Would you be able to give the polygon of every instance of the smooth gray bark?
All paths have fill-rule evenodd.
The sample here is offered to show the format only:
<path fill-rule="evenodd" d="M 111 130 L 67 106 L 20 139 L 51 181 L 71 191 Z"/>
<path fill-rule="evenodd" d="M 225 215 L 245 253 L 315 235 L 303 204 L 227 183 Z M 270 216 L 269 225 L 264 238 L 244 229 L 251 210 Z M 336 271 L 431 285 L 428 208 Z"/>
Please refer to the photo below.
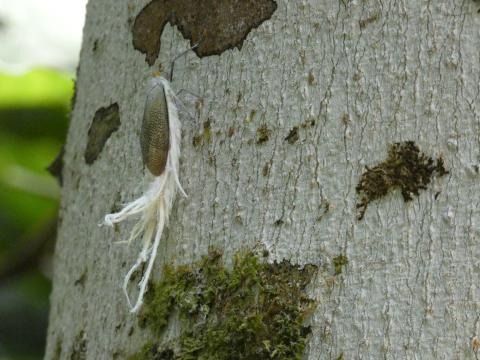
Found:
<path fill-rule="evenodd" d="M 274 16 L 249 34 L 242 49 L 200 59 L 191 53 L 177 62 L 173 87 L 198 93 L 204 101 L 194 121 L 184 116 L 180 180 L 190 197 L 177 199 L 169 229 L 163 238 L 155 267 L 155 279 L 165 262 L 187 263 L 199 258 L 212 245 L 224 249 L 227 257 L 237 249 L 263 244 L 270 252 L 270 260 L 286 259 L 299 264 L 314 263 L 326 268 L 312 286 L 312 293 L 320 302 L 314 317 L 308 359 L 383 359 L 475 359 L 474 338 L 480 335 L 480 253 L 479 168 L 480 16 L 474 1 L 294 1 L 280 0 Z M 77 86 L 78 92 L 66 146 L 63 188 L 46 359 L 68 359 L 79 350 L 88 359 L 121 359 L 137 350 L 146 338 L 128 309 L 120 287 L 124 275 L 138 254 L 140 243 L 128 247 L 112 243 L 127 238 L 133 222 L 121 224 L 116 231 L 96 225 L 113 206 L 140 196 L 146 174 L 141 161 L 139 135 L 147 79 L 155 69 L 147 66 L 143 55 L 133 48 L 128 18 L 133 18 L 148 1 L 144 0 L 129 6 L 114 0 L 89 0 Z M 413 139 L 422 151 L 434 157 L 443 156 L 450 174 L 435 180 L 411 202 L 405 203 L 397 191 L 369 205 L 363 221 L 357 221 L 355 186 L 365 168 L 384 160 L 390 143 Z M 92 166 L 83 160 L 89 126 L 97 108 L 119 103 L 121 124 Z M 164 28 L 159 64 L 166 66 L 174 56 L 189 46 L 176 28 Z M 345 253 L 349 261 L 342 274 L 335 276 L 331 270 L 333 257 Z M 210 120 L 211 138 L 195 148 L 193 138 L 204 132 L 203 123 Z M 268 140 L 258 145 L 257 129 L 265 124 L 270 131 Z M 292 144 L 284 140 L 295 125 L 300 139 Z M 192 101 L 185 101 L 194 113 Z"/>

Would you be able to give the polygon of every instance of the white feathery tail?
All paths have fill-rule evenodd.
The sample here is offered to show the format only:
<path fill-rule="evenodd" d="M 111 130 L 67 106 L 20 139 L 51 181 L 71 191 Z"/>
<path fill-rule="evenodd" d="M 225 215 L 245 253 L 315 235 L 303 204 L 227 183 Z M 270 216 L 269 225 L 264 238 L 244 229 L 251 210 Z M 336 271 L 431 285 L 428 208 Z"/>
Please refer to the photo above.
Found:
<path fill-rule="evenodd" d="M 152 181 L 144 194 L 139 198 L 125 205 L 122 210 L 116 213 L 106 215 L 103 224 L 111 226 L 124 220 L 133 215 L 140 214 L 141 218 L 134 226 L 128 239 L 128 243 L 141 236 L 143 240 L 143 246 L 135 263 L 130 269 L 125 276 L 122 288 L 125 294 L 132 313 L 137 312 L 141 307 L 156 256 L 161 237 L 164 229 L 168 224 L 169 216 L 177 191 L 186 196 L 178 178 L 179 166 L 181 131 L 181 125 L 175 103 L 175 95 L 168 80 L 158 75 L 150 80 L 150 88 L 145 111 L 149 110 L 150 103 L 157 100 L 155 96 L 165 96 L 167 123 L 169 145 L 167 159 L 159 175 Z M 132 276 L 145 262 L 147 267 L 139 283 L 139 292 L 136 302 L 132 305 L 127 289 L 129 283 Z M 153 111 L 156 116 L 158 108 Z"/>

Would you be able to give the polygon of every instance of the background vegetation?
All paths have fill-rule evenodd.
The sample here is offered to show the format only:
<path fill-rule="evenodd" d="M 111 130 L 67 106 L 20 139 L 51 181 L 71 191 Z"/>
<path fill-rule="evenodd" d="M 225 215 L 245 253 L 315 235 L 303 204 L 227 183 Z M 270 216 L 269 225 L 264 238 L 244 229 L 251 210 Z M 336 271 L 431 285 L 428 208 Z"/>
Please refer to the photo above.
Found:
<path fill-rule="evenodd" d="M 68 123 L 68 117 L 73 88 L 73 82 L 71 77 L 53 70 L 37 69 L 21 75 L 0 74 L 0 360 L 13 359 L 41 359 L 43 356 L 48 316 L 48 298 L 51 286 L 52 258 L 55 236 L 60 187 L 54 177 L 49 174 L 47 169 L 59 152 L 64 141 Z"/>

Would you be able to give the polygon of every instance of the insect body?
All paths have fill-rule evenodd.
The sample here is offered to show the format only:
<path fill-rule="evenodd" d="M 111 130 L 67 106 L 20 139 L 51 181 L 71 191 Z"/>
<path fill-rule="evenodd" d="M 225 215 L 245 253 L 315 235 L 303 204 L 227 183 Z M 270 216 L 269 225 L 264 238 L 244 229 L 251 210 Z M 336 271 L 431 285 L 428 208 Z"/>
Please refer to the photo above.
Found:
<path fill-rule="evenodd" d="M 140 140 L 143 162 L 148 169 L 153 175 L 158 176 L 164 171 L 167 161 L 169 147 L 170 143 L 169 138 L 169 127 L 168 106 L 166 100 L 164 87 L 159 80 L 160 84 L 154 84 L 147 97 L 145 107 L 141 131 Z"/>
<path fill-rule="evenodd" d="M 177 191 L 186 196 L 178 177 L 179 167 L 181 132 L 181 125 L 175 100 L 175 95 L 168 80 L 161 76 L 154 76 L 149 82 L 143 117 L 140 139 L 141 151 L 144 164 L 154 177 L 148 188 L 141 197 L 125 205 L 121 211 L 105 216 L 103 223 L 111 226 L 124 220 L 132 215 L 141 214 L 140 220 L 135 224 L 127 241 L 128 243 L 139 237 L 143 237 L 143 247 L 135 263 L 126 274 L 123 283 L 123 289 L 132 313 L 138 312 L 143 303 L 143 298 L 153 266 L 164 227 L 168 224 L 169 216 Z M 136 302 L 132 305 L 127 289 L 129 283 L 132 276 L 144 263 L 148 264 L 139 283 L 139 292 Z M 174 61 L 199 45 L 197 44 L 185 51 L 175 58 L 171 65 L 170 80 L 172 80 Z"/>
<path fill-rule="evenodd" d="M 132 312 L 137 312 L 143 304 L 143 298 L 156 256 L 158 247 L 164 228 L 168 223 L 169 216 L 177 190 L 186 195 L 178 180 L 178 173 L 180 152 L 181 126 L 175 101 L 175 95 L 170 86 L 170 82 L 162 77 L 158 76 L 152 78 L 149 83 L 149 89 L 145 105 L 141 134 L 142 157 L 147 168 L 155 177 L 144 194 L 139 198 L 129 203 L 119 212 L 105 216 L 104 224 L 111 226 L 124 220 L 132 215 L 141 214 L 141 218 L 133 228 L 128 243 L 138 237 L 143 236 L 143 247 L 136 261 L 124 278 L 123 288 Z M 139 292 L 136 303 L 132 305 L 128 294 L 127 287 L 134 272 L 138 270 L 143 263 L 147 263 L 147 267 L 139 284 Z"/>

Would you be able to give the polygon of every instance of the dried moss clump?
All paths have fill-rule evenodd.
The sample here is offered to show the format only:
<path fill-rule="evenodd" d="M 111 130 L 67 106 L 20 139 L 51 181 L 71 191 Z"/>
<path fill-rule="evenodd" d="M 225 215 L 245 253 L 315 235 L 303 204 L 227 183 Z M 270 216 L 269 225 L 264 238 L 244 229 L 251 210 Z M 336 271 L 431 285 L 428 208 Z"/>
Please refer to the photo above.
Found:
<path fill-rule="evenodd" d="M 197 263 L 191 266 L 165 267 L 163 280 L 151 288 L 148 294 L 141 318 L 142 324 L 150 328 L 158 340 L 146 344 L 140 352 L 130 357 L 131 360 L 150 359 L 173 359 L 178 360 L 203 359 L 229 360 L 242 359 L 300 359 L 304 351 L 311 329 L 303 324 L 315 306 L 314 301 L 306 296 L 305 288 L 318 268 L 309 264 L 303 268 L 293 265 L 286 261 L 271 264 L 263 263 L 251 252 L 242 252 L 235 255 L 232 270 L 228 269 L 223 265 L 221 253 L 212 250 Z M 162 344 L 159 340 L 173 310 L 178 313 L 182 326 L 181 336 L 171 344 Z"/>
<path fill-rule="evenodd" d="M 442 176 L 448 173 L 445 168 L 442 157 L 436 160 L 422 153 L 413 141 L 395 143 L 390 146 L 387 159 L 381 163 L 372 168 L 366 167 L 366 172 L 363 173 L 359 183 L 355 189 L 361 201 L 356 205 L 359 212 L 358 220 L 362 219 L 369 203 L 382 197 L 388 194 L 391 189 L 399 188 L 405 202 L 412 200 L 414 196 L 418 196 L 420 190 L 426 189 L 433 176 Z"/>

